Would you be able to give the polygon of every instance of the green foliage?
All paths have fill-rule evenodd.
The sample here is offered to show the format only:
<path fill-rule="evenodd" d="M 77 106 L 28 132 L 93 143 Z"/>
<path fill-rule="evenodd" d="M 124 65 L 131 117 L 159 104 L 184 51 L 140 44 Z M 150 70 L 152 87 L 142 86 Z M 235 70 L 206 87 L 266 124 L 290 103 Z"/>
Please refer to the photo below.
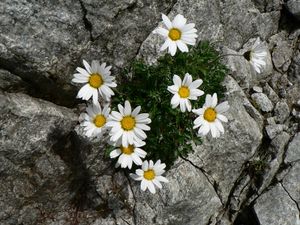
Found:
<path fill-rule="evenodd" d="M 129 100 L 133 108 L 139 105 L 142 107 L 142 112 L 149 112 L 152 121 L 151 125 L 151 131 L 147 132 L 146 146 L 143 147 L 147 153 L 147 158 L 154 160 L 160 159 L 170 167 L 179 155 L 185 156 L 192 151 L 192 142 L 198 144 L 202 142 L 196 135 L 196 130 L 193 130 L 193 121 L 197 115 L 188 112 L 183 113 L 177 108 L 172 110 L 170 102 L 173 95 L 167 90 L 168 86 L 173 85 L 172 79 L 174 74 L 178 75 L 183 79 L 186 72 L 193 76 L 193 80 L 201 78 L 204 83 L 199 87 L 207 94 L 217 93 L 221 98 L 223 91 L 221 84 L 227 72 L 226 68 L 219 60 L 219 54 L 214 49 L 212 45 L 207 42 L 203 42 L 196 47 L 191 49 L 189 53 L 178 53 L 173 57 L 167 54 L 159 59 L 156 65 L 147 65 L 141 61 L 137 61 L 133 62 L 129 69 L 125 70 L 118 85 L 117 92 L 113 99 L 112 105 L 116 107 L 119 104 L 124 104 L 125 100 Z M 205 95 L 196 101 L 192 101 L 193 108 L 197 108 L 202 107 L 205 99 Z"/>

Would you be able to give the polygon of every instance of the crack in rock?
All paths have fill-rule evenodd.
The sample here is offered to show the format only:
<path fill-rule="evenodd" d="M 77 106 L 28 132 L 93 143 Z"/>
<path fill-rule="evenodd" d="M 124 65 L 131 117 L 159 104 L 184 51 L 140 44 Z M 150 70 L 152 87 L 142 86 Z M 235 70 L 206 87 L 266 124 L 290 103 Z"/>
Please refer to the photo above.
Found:
<path fill-rule="evenodd" d="M 201 172 L 206 178 L 209 183 L 210 183 L 219 199 L 222 205 L 224 206 L 224 204 L 220 195 L 217 186 L 218 188 L 218 183 L 211 177 L 209 177 L 209 176 L 203 168 L 199 167 L 192 162 L 186 158 L 185 158 L 182 156 L 179 157 L 181 158 L 185 161 L 189 163 L 198 170 L 201 171 Z"/>

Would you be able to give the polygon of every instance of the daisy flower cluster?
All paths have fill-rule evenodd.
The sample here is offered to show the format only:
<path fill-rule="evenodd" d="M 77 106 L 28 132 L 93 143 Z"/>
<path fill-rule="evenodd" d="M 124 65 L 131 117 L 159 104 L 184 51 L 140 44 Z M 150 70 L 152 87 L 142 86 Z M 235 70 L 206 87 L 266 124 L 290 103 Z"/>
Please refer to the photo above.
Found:
<path fill-rule="evenodd" d="M 111 146 L 110 158 L 116 161 L 115 167 L 136 171 L 129 174 L 131 178 L 140 182 L 140 190 L 155 193 L 157 188 L 162 188 L 162 183 L 169 182 L 163 175 L 166 170 L 166 164 L 162 163 L 160 159 L 166 162 L 176 159 L 182 153 L 181 148 L 191 140 L 189 134 L 183 133 L 187 131 L 193 133 L 196 128 L 199 137 L 210 134 L 214 138 L 220 137 L 225 131 L 223 126 L 228 120 L 226 116 L 229 106 L 227 101 L 218 104 L 217 93 L 220 93 L 220 84 L 227 71 L 219 62 L 213 67 L 203 67 L 202 55 L 206 57 L 204 62 L 216 62 L 211 57 L 216 57 L 216 53 L 207 45 L 203 45 L 203 49 L 196 47 L 190 55 L 188 45 L 196 46 L 197 30 L 194 23 L 187 23 L 187 19 L 178 13 L 172 21 L 162 13 L 163 26 L 156 29 L 152 32 L 161 36 L 165 40 L 160 49 L 162 51 L 167 50 L 166 60 L 157 62 L 165 64 L 156 67 L 146 66 L 138 66 L 135 71 L 142 71 L 138 76 L 138 81 L 130 83 L 118 84 L 118 91 L 116 91 L 117 85 L 116 78 L 112 74 L 111 67 L 104 63 L 94 60 L 90 64 L 83 59 L 83 67 L 77 67 L 72 82 L 82 84 L 76 97 L 88 102 L 85 112 L 80 115 L 80 124 L 87 137 L 100 138 L 108 135 L 107 143 Z M 262 49 L 260 44 L 256 43 L 249 53 L 249 61 L 259 74 L 265 66 L 266 49 Z M 215 72 L 205 72 L 205 68 L 210 69 Z M 205 55 L 202 50 L 210 52 Z M 143 111 L 141 106 L 146 109 L 147 113 Z M 169 155 L 161 158 L 162 154 Z M 195 120 L 189 124 L 191 118 Z M 177 50 L 183 53 L 176 54 Z M 205 100 L 201 108 L 200 104 Z M 153 157 L 158 161 L 152 161 Z"/>
<path fill-rule="evenodd" d="M 137 169 L 135 174 L 131 175 L 134 180 L 141 181 L 141 188 L 144 192 L 147 188 L 152 193 L 156 192 L 155 187 L 162 188 L 161 182 L 168 182 L 168 180 L 161 175 L 165 172 L 166 165 L 159 160 L 154 164 L 152 160 L 148 161 L 143 161 L 147 154 L 142 148 L 146 143 L 144 142 L 147 137 L 145 131 L 149 131 L 151 120 L 148 113 L 141 113 L 141 106 L 133 108 L 127 99 L 124 104 L 117 104 L 118 111 L 111 111 L 110 103 L 112 96 L 114 96 L 113 88 L 117 87 L 115 77 L 111 75 L 111 66 L 106 66 L 106 62 L 100 65 L 99 61 L 92 60 L 91 65 L 83 59 L 84 68 L 79 67 L 75 68 L 78 73 L 74 74 L 73 82 L 83 84 L 83 86 L 79 91 L 77 97 L 87 101 L 91 99 L 93 101 L 87 105 L 86 112 L 79 117 L 82 118 L 81 125 L 87 137 L 101 137 L 107 132 L 109 136 L 109 144 L 116 148 L 110 154 L 110 158 L 117 158 L 116 167 L 126 168 L 131 169 L 133 164 L 138 166 L 142 166 L 142 169 Z M 102 103 L 103 107 L 99 104 Z"/>
<path fill-rule="evenodd" d="M 173 77 L 173 85 L 168 86 L 168 91 L 173 94 L 171 101 L 172 108 L 180 107 L 181 112 L 192 111 L 198 116 L 194 122 L 194 129 L 198 128 L 198 135 L 206 135 L 211 132 L 212 137 L 219 137 L 221 133 L 224 133 L 224 128 L 221 122 L 228 122 L 227 118 L 221 113 L 225 113 L 229 108 L 228 101 L 217 106 L 217 94 L 210 95 L 206 95 L 205 103 L 202 108 L 192 110 L 192 106 L 191 102 L 196 100 L 205 93 L 199 89 L 204 80 L 200 79 L 193 80 L 193 76 L 186 72 L 182 80 L 176 73 Z M 168 48 L 168 52 L 173 56 L 175 55 L 177 48 L 183 52 L 188 52 L 188 48 L 187 45 L 195 45 L 197 36 L 194 22 L 187 24 L 187 19 L 179 14 L 174 18 L 172 22 L 170 20 L 167 16 L 163 14 L 162 17 L 164 24 L 167 28 L 157 28 L 154 32 L 165 38 L 165 41 L 161 48 L 162 51 Z"/>

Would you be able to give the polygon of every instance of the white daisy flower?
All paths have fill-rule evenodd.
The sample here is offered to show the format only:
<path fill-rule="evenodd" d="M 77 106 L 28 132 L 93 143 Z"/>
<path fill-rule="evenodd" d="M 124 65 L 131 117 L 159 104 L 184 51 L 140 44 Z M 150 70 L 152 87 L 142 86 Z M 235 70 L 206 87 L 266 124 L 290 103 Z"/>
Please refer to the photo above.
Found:
<path fill-rule="evenodd" d="M 217 95 L 215 92 L 212 96 L 208 94 L 206 96 L 205 103 L 202 108 L 198 109 L 194 109 L 193 112 L 198 115 L 199 115 L 194 121 L 194 126 L 193 128 L 195 129 L 199 127 L 198 134 L 203 136 L 207 135 L 210 130 L 213 138 L 218 137 L 219 137 L 220 133 L 224 133 L 224 128 L 221 122 L 228 122 L 228 119 L 222 114 L 225 112 L 229 109 L 229 106 L 227 101 L 224 102 L 218 105 L 217 104 Z"/>
<path fill-rule="evenodd" d="M 125 101 L 125 107 L 119 104 L 118 106 L 119 112 L 115 111 L 112 111 L 110 117 L 109 115 L 110 120 L 107 124 L 107 126 L 111 127 L 110 136 L 111 136 L 110 140 L 113 142 L 118 142 L 119 139 L 121 139 L 122 146 L 127 147 L 130 145 L 136 145 L 147 137 L 146 133 L 143 131 L 149 131 L 150 127 L 146 124 L 152 123 L 148 113 L 143 113 L 139 114 L 141 109 L 140 105 L 133 110 L 133 112 L 129 101 Z"/>
<path fill-rule="evenodd" d="M 186 73 L 184 78 L 182 82 L 181 78 L 177 75 L 174 75 L 173 78 L 174 85 L 170 86 L 168 86 L 168 91 L 175 95 L 171 98 L 171 102 L 172 108 L 176 108 L 179 104 L 180 106 L 180 110 L 183 112 L 187 111 L 191 111 L 192 106 L 190 100 L 197 100 L 198 97 L 203 95 L 205 93 L 201 90 L 197 89 L 203 82 L 202 79 L 198 79 L 194 81 L 192 81 L 192 76 L 188 73 Z"/>
<path fill-rule="evenodd" d="M 116 162 L 116 167 L 122 166 L 120 167 L 122 168 L 126 168 L 127 166 L 130 170 L 132 167 L 133 162 L 137 165 L 142 165 L 142 161 L 141 158 L 145 158 L 145 157 L 147 154 L 144 150 L 139 147 L 141 147 L 145 145 L 145 142 L 141 142 L 141 143 L 130 145 L 127 147 L 122 146 L 122 144 L 117 144 L 118 148 L 114 149 L 110 154 L 110 158 L 114 158 L 119 157 L 117 163 Z"/>
<path fill-rule="evenodd" d="M 110 111 L 110 109 L 108 105 L 104 106 L 103 111 L 99 104 L 90 104 L 86 109 L 86 113 L 84 113 L 81 117 L 85 118 L 84 119 L 80 126 L 83 126 L 86 133 L 86 136 L 90 137 L 93 136 L 101 136 L 107 129 L 106 124 Z"/>
<path fill-rule="evenodd" d="M 244 53 L 244 57 L 248 60 L 257 73 L 261 73 L 265 68 L 267 64 L 268 49 L 264 43 L 262 42 L 261 41 L 259 37 L 258 37 L 255 42 L 250 51 L 248 51 Z"/>
<path fill-rule="evenodd" d="M 141 190 L 144 191 L 148 188 L 151 193 L 156 193 L 155 185 L 159 188 L 163 188 L 160 182 L 164 182 L 167 183 L 170 182 L 164 177 L 161 175 L 165 172 L 164 168 L 165 170 L 166 165 L 159 160 L 154 164 L 152 160 L 148 161 L 144 161 L 142 165 L 142 169 L 137 169 L 135 173 L 136 174 L 130 174 L 130 175 L 133 179 L 137 181 L 141 181 Z"/>
<path fill-rule="evenodd" d="M 118 86 L 115 82 L 115 78 L 109 75 L 112 73 L 110 72 L 111 66 L 106 67 L 106 63 L 99 64 L 99 61 L 93 60 L 91 66 L 83 59 L 83 63 L 86 68 L 77 67 L 76 69 L 78 73 L 75 73 L 72 81 L 76 83 L 86 83 L 78 92 L 77 98 L 81 98 L 84 100 L 89 100 L 92 96 L 93 100 L 93 103 L 96 104 L 98 103 L 98 92 L 101 97 L 108 101 L 114 93 L 111 88 Z"/>
<path fill-rule="evenodd" d="M 175 55 L 177 48 L 178 47 L 181 52 L 188 52 L 188 48 L 187 45 L 195 45 L 197 36 L 197 30 L 194 28 L 196 24 L 192 23 L 186 24 L 187 20 L 183 16 L 179 14 L 174 18 L 172 22 L 170 20 L 166 15 L 162 14 L 162 18 L 164 23 L 167 28 L 168 29 L 162 28 L 160 27 L 154 30 L 154 33 L 158 33 L 159 34 L 165 38 L 165 41 L 160 50 L 162 51 L 168 48 L 168 52 L 173 56 Z"/>

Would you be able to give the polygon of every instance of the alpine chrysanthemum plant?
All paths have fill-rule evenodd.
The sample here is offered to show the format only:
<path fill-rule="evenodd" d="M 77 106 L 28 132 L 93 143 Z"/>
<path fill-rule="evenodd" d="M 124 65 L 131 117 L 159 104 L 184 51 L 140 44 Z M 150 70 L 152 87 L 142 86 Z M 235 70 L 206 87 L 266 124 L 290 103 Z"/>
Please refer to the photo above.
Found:
<path fill-rule="evenodd" d="M 76 69 L 78 73 L 74 73 L 74 78 L 71 80 L 75 83 L 82 83 L 86 84 L 79 90 L 77 97 L 84 100 L 88 100 L 92 97 L 94 104 L 98 104 L 99 98 L 99 94 L 104 100 L 109 101 L 111 97 L 114 93 L 111 88 L 118 86 L 115 82 L 115 77 L 109 75 L 112 73 L 110 72 L 111 66 L 106 67 L 106 63 L 103 63 L 100 65 L 99 61 L 93 60 L 91 66 L 83 59 L 84 68 L 78 67 Z"/>
<path fill-rule="evenodd" d="M 188 45 L 196 45 L 197 31 L 193 23 L 186 24 L 187 20 L 180 14 L 175 17 L 172 22 L 163 13 L 162 18 L 166 28 L 158 28 L 153 32 L 163 36 L 165 40 L 161 48 L 162 51 L 168 48 L 169 53 L 159 58 L 155 65 L 148 65 L 141 61 L 134 61 L 118 78 L 118 86 L 110 71 L 111 67 L 93 60 L 91 66 L 83 59 L 84 68 L 76 68 L 78 73 L 74 74 L 73 82 L 86 84 L 79 90 L 78 97 L 88 101 L 92 96 L 92 104 L 88 104 L 86 112 L 81 116 L 85 134 L 89 137 L 93 136 L 100 137 L 106 130 L 109 137 L 109 148 L 107 148 L 110 158 L 116 160 L 116 167 L 130 170 L 134 169 L 136 173 L 127 173 L 135 180 L 140 182 L 141 191 L 148 190 L 152 193 L 156 193 L 156 188 L 162 188 L 161 182 L 167 183 L 168 179 L 162 176 L 180 155 L 184 157 L 193 150 L 192 143 L 201 144 L 200 136 L 211 134 L 215 139 L 225 132 L 223 124 L 229 121 L 225 115 L 229 108 L 227 100 L 218 105 L 218 97 L 222 98 L 224 89 L 221 84 L 227 72 L 227 68 L 220 62 L 220 55 L 209 42 L 202 42 L 189 50 Z M 256 43 L 249 54 L 250 62 L 259 74 L 265 65 L 265 49 Z M 114 93 L 112 88 L 116 88 Z M 105 104 L 102 109 L 101 104 Z"/>
<path fill-rule="evenodd" d="M 221 122 L 228 122 L 228 119 L 222 114 L 229 110 L 229 105 L 227 101 L 221 103 L 221 104 L 217 105 L 218 99 L 217 100 L 217 95 L 215 92 L 212 97 L 209 93 L 206 96 L 205 103 L 202 108 L 196 109 L 192 111 L 199 116 L 194 120 L 194 129 L 199 128 L 198 133 L 200 135 L 204 136 L 208 134 L 210 130 L 213 138 L 218 137 L 219 137 L 221 133 L 224 133 L 224 128 Z"/>
<path fill-rule="evenodd" d="M 159 188 L 162 188 L 161 182 L 169 183 L 167 182 L 170 182 L 164 177 L 161 175 L 165 172 L 164 168 L 165 170 L 166 165 L 159 160 L 154 164 L 152 160 L 148 161 L 144 161 L 142 165 L 142 169 L 136 169 L 135 174 L 131 173 L 130 175 L 133 179 L 137 181 L 141 181 L 141 190 L 144 191 L 147 189 L 152 193 L 155 194 L 156 192 L 155 186 Z"/>
<path fill-rule="evenodd" d="M 133 163 L 137 165 L 142 165 L 142 158 L 145 158 L 147 154 L 141 147 L 145 145 L 146 144 L 145 142 L 141 142 L 130 145 L 128 147 L 124 147 L 119 140 L 119 143 L 113 144 L 117 147 L 112 151 L 110 153 L 110 158 L 117 158 L 118 156 L 118 162 L 117 160 L 116 167 L 122 166 L 120 167 L 122 168 L 126 168 L 127 166 L 130 170 L 131 169 Z"/>
<path fill-rule="evenodd" d="M 107 130 L 107 126 L 106 125 L 108 117 L 110 113 L 110 107 L 106 104 L 103 109 L 101 107 L 99 103 L 95 104 L 89 104 L 87 108 L 86 109 L 86 113 L 83 113 L 81 117 L 83 117 L 84 120 L 81 122 L 81 126 L 83 126 L 86 133 L 86 136 L 90 137 L 95 136 L 100 136 Z"/>
<path fill-rule="evenodd" d="M 263 72 L 267 64 L 267 59 L 269 52 L 268 48 L 266 46 L 263 42 L 262 43 L 259 37 L 258 37 L 255 42 L 251 49 L 251 50 L 248 51 L 244 53 L 244 57 L 248 60 L 254 69 L 258 74 Z"/>
<path fill-rule="evenodd" d="M 168 86 L 168 91 L 169 91 L 173 94 L 174 94 L 171 100 L 171 102 L 172 108 L 176 108 L 179 104 L 181 112 L 185 112 L 186 110 L 190 112 L 192 107 L 190 100 L 197 100 L 198 97 L 203 95 L 205 93 L 197 88 L 204 82 L 200 79 L 198 79 L 194 81 L 193 82 L 192 77 L 190 74 L 186 73 L 182 82 L 181 78 L 177 75 L 174 75 L 173 78 L 174 85 L 170 86 Z"/>
<path fill-rule="evenodd" d="M 197 30 L 194 28 L 196 24 L 192 23 L 186 24 L 187 20 L 186 18 L 179 14 L 174 18 L 172 22 L 170 20 L 166 15 L 162 14 L 163 23 L 167 27 L 165 28 L 160 27 L 155 30 L 154 29 L 154 33 L 160 34 L 165 40 L 164 44 L 161 47 L 161 51 L 162 51 L 168 48 L 168 52 L 173 56 L 176 54 L 177 48 L 182 52 L 188 52 L 188 46 L 186 45 L 195 45 L 197 36 Z"/>
<path fill-rule="evenodd" d="M 108 127 L 111 127 L 110 136 L 111 136 L 110 140 L 113 142 L 121 142 L 123 147 L 127 147 L 130 145 L 137 145 L 147 138 L 145 131 L 149 131 L 150 127 L 146 124 L 152 123 L 148 113 L 143 113 L 139 114 L 141 109 L 141 105 L 132 110 L 130 102 L 126 100 L 124 108 L 121 104 L 118 104 L 118 108 L 119 112 L 115 111 L 112 111 L 110 117 L 110 121 L 106 123 Z"/>

